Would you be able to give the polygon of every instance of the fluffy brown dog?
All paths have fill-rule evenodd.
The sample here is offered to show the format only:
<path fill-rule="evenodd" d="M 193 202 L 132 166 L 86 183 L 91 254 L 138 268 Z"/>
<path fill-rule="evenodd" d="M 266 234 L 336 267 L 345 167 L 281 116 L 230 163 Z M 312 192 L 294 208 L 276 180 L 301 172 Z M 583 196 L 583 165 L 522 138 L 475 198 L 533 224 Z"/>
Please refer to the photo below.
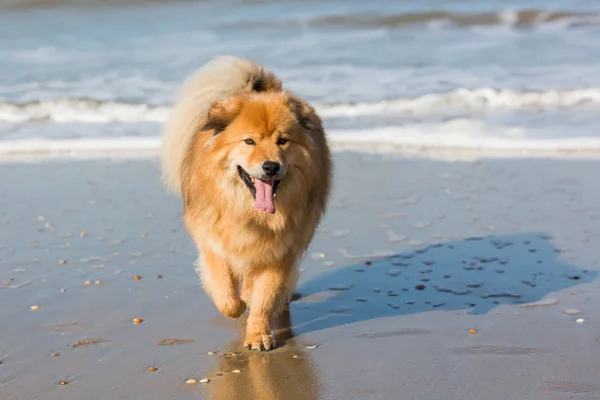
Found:
<path fill-rule="evenodd" d="M 297 265 L 310 242 L 326 207 L 331 179 L 331 165 L 330 152 L 321 122 L 312 107 L 295 95 L 282 89 L 281 81 L 273 74 L 254 62 L 234 57 L 218 57 L 207 64 L 185 82 L 163 133 L 162 164 L 163 180 L 169 188 L 183 197 L 185 226 L 197 245 L 200 255 L 196 267 L 205 290 L 223 315 L 236 318 L 249 308 L 244 345 L 247 349 L 270 350 L 276 345 L 272 335 L 272 320 L 287 307 L 297 280 Z"/>

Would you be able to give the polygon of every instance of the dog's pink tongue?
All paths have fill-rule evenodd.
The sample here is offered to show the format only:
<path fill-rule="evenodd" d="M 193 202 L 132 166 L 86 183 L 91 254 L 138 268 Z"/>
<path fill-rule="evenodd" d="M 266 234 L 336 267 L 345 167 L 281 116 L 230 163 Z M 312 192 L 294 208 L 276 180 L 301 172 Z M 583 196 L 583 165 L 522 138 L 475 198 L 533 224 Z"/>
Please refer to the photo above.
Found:
<path fill-rule="evenodd" d="M 256 190 L 256 199 L 254 209 L 255 210 L 265 211 L 269 213 L 274 214 L 275 212 L 275 208 L 273 200 L 273 190 L 274 182 L 273 180 L 265 181 L 256 178 L 254 183 Z"/>

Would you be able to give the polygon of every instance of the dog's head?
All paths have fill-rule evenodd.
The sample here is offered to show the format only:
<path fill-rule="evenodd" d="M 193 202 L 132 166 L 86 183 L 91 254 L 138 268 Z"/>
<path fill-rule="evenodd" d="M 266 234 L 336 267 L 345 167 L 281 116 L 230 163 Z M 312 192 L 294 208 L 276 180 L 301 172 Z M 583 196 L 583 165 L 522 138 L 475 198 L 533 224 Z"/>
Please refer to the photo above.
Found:
<path fill-rule="evenodd" d="M 205 124 L 201 130 L 213 136 L 206 144 L 219 154 L 219 168 L 225 170 L 226 184 L 243 187 L 245 195 L 254 197 L 254 209 L 275 214 L 274 198 L 280 184 L 289 173 L 291 168 L 296 168 L 301 171 L 307 167 L 310 149 L 314 146 L 310 134 L 311 130 L 320 129 L 320 122 L 311 107 L 290 93 L 279 92 L 277 93 L 260 93 L 232 98 L 216 103 L 212 106 Z"/>

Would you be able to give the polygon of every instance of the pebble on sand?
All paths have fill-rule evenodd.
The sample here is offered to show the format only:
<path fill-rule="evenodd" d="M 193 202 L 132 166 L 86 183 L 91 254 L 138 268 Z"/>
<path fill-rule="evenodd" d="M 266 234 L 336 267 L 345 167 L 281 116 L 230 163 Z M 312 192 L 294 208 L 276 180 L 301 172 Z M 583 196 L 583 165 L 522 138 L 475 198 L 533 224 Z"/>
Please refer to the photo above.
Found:
<path fill-rule="evenodd" d="M 207 354 L 211 356 L 213 356 L 217 354 L 217 353 L 213 351 L 209 351 Z"/>
<path fill-rule="evenodd" d="M 62 381 L 59 381 L 59 384 L 63 386 L 68 384 L 68 382 L 64 380 L 60 380 Z"/>
<path fill-rule="evenodd" d="M 415 228 L 420 229 L 425 228 L 431 225 L 431 223 L 427 221 L 418 221 L 414 226 Z"/>
<path fill-rule="evenodd" d="M 351 231 L 342 229 L 343 230 L 336 230 L 332 232 L 332 235 L 335 237 L 341 237 L 346 235 L 350 233 L 350 232 Z"/>
<path fill-rule="evenodd" d="M 31 310 L 36 311 L 40 309 L 40 307 L 36 305 L 32 305 L 30 308 Z"/>
<path fill-rule="evenodd" d="M 94 283 L 97 285 L 101 285 L 102 283 L 102 281 L 100 280 L 96 280 Z"/>
<path fill-rule="evenodd" d="M 399 235 L 397 234 L 393 231 L 392 230 L 388 230 L 387 234 L 388 236 L 388 242 L 392 242 L 392 243 L 396 242 L 400 242 L 405 240 L 409 237 L 404 235 Z"/>
<path fill-rule="evenodd" d="M 583 323 L 586 321 L 584 318 L 580 318 L 576 320 L 576 323 L 582 324 Z"/>
<path fill-rule="evenodd" d="M 63 259 L 59 260 L 59 263 L 61 264 L 65 264 L 68 262 L 66 261 L 68 260 Z"/>
<path fill-rule="evenodd" d="M 157 371 L 158 369 L 157 367 L 151 366 L 149 368 L 148 366 L 148 371 L 153 372 Z"/>
<path fill-rule="evenodd" d="M 84 285 L 90 285 L 93 283 L 89 280 L 85 280 L 87 281 L 84 281 Z"/>
<path fill-rule="evenodd" d="M 188 379 L 184 382 L 187 384 L 195 384 L 199 383 L 194 379 L 192 378 Z"/>
<path fill-rule="evenodd" d="M 134 275 L 133 278 L 135 280 L 141 280 L 142 278 L 142 276 L 138 275 Z"/>
<path fill-rule="evenodd" d="M 50 357 L 55 357 L 59 356 L 59 353 L 52 353 L 51 352 Z"/>
<path fill-rule="evenodd" d="M 61 288 L 60 291 L 61 292 L 63 293 L 67 291 L 66 290 L 65 288 Z"/>
<path fill-rule="evenodd" d="M 210 379 L 208 378 L 204 378 L 200 380 L 199 383 L 204 384 L 206 384 L 210 382 Z"/>
<path fill-rule="evenodd" d="M 581 311 L 577 309 L 567 309 L 563 311 L 563 312 L 568 315 L 577 315 L 581 313 Z"/>
<path fill-rule="evenodd" d="M 309 349 L 314 349 L 318 347 L 318 345 L 316 344 L 312 344 L 314 345 L 307 345 L 306 348 Z"/>
<path fill-rule="evenodd" d="M 473 335 L 478 333 L 479 332 L 475 329 L 471 329 L 470 328 L 469 333 Z"/>
<path fill-rule="evenodd" d="M 235 369 L 233 370 L 232 371 L 232 372 L 237 374 L 241 373 L 241 370 L 239 369 Z"/>
<path fill-rule="evenodd" d="M 133 323 L 137 325 L 142 323 L 143 321 L 144 323 L 144 320 L 140 318 L 133 318 Z"/>

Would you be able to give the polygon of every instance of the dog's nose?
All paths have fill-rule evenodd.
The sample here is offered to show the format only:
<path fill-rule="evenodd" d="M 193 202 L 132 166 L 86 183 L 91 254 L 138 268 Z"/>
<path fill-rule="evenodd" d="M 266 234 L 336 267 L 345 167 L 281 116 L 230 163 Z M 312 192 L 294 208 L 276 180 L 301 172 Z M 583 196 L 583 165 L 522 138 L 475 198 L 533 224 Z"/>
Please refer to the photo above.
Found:
<path fill-rule="evenodd" d="M 269 161 L 267 161 L 262 164 L 262 168 L 265 173 L 270 177 L 274 177 L 280 171 L 281 167 L 280 163 Z"/>

